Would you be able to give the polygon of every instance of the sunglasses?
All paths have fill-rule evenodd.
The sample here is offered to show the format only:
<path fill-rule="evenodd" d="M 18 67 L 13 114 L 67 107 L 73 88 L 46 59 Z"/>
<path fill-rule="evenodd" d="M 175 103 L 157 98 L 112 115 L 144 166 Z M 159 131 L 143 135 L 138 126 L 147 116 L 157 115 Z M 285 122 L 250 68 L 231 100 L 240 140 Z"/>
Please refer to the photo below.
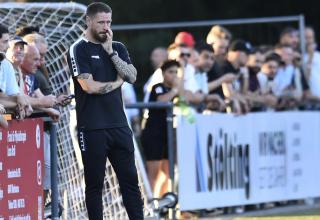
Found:
<path fill-rule="evenodd" d="M 191 56 L 191 54 L 189 53 L 180 53 L 180 57 L 185 57 L 190 58 Z"/>

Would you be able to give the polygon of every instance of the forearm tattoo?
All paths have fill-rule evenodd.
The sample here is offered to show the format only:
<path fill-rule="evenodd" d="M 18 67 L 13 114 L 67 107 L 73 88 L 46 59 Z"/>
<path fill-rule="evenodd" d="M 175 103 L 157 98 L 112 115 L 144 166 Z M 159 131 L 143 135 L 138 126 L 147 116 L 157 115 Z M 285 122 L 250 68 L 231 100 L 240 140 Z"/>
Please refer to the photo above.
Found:
<path fill-rule="evenodd" d="M 98 94 L 104 94 L 108 93 L 113 90 L 113 87 L 111 83 L 110 84 L 106 84 L 106 85 L 101 87 L 100 89 L 99 87 Z"/>
<path fill-rule="evenodd" d="M 136 79 L 137 74 L 137 70 L 136 69 L 132 64 L 128 64 L 124 61 L 118 56 L 113 56 L 111 59 L 113 62 L 118 73 L 124 81 L 126 81 L 130 83 L 134 83 Z"/>
<path fill-rule="evenodd" d="M 110 92 L 116 89 L 122 85 L 123 81 L 122 79 L 119 79 L 113 82 L 109 82 L 105 84 L 106 85 L 100 87 L 98 91 L 98 94 L 105 94 Z"/>

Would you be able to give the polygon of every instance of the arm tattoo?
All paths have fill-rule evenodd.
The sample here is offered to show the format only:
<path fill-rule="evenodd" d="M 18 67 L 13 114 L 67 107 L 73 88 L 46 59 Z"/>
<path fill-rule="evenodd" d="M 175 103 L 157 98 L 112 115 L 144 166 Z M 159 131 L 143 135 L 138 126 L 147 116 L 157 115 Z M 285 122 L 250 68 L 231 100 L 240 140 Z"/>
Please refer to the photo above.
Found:
<path fill-rule="evenodd" d="M 131 64 L 128 64 L 124 61 L 118 56 L 113 56 L 111 59 L 113 62 L 118 73 L 121 77 L 122 78 L 126 81 L 130 83 L 134 83 L 136 79 L 137 71 L 135 67 Z"/>
<path fill-rule="evenodd" d="M 108 84 L 110 83 L 106 84 L 106 85 L 101 87 L 100 89 L 99 87 L 98 94 L 104 94 L 108 93 L 113 90 L 113 88 L 112 84 Z"/>
<path fill-rule="evenodd" d="M 79 75 L 76 77 L 79 79 L 89 79 L 90 78 L 90 74 L 86 73 L 83 73 Z"/>
<path fill-rule="evenodd" d="M 113 82 L 109 82 L 99 88 L 97 93 L 100 94 L 105 94 L 110 92 L 118 88 L 122 85 L 123 81 L 120 77 L 115 81 Z"/>

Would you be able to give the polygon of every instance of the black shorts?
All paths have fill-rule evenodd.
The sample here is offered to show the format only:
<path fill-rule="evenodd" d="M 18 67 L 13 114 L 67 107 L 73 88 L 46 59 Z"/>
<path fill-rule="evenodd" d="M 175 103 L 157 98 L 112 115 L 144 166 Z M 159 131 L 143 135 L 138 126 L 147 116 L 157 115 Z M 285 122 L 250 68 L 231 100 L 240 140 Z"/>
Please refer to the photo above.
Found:
<path fill-rule="evenodd" d="M 142 147 L 145 157 L 147 161 L 156 160 L 168 159 L 168 151 L 167 136 L 166 131 L 160 130 L 155 131 L 155 130 L 146 129 L 142 131 L 141 141 Z"/>

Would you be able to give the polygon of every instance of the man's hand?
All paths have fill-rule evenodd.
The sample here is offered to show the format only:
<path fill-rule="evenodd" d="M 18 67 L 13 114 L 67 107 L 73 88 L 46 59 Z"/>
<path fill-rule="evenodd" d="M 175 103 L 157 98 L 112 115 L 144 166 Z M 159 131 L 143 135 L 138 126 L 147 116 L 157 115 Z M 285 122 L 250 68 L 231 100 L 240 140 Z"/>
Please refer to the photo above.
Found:
<path fill-rule="evenodd" d="M 223 75 L 222 78 L 222 82 L 225 83 L 231 83 L 235 80 L 237 79 L 237 75 L 230 73 Z"/>
<path fill-rule="evenodd" d="M 29 105 L 29 103 L 26 96 L 24 95 L 17 95 L 17 105 L 22 108 L 24 108 Z"/>
<path fill-rule="evenodd" d="M 71 103 L 72 99 L 68 98 L 68 95 L 62 94 L 60 94 L 57 98 L 57 103 L 64 107 L 65 106 Z"/>
<path fill-rule="evenodd" d="M 106 35 L 107 35 L 107 39 L 102 45 L 105 50 L 108 54 L 111 54 L 113 52 L 112 43 L 113 37 L 113 33 L 111 29 L 108 29 Z"/>
<path fill-rule="evenodd" d="M 205 100 L 208 104 L 210 106 L 216 110 L 223 111 L 225 110 L 226 106 L 224 100 L 218 95 L 214 94 L 211 94 L 207 95 Z"/>
<path fill-rule="evenodd" d="M 25 112 L 25 114 L 27 117 L 31 115 L 33 111 L 33 109 L 31 105 L 27 105 L 29 106 L 26 106 L 24 110 Z"/>
<path fill-rule="evenodd" d="M 20 120 L 24 119 L 26 117 L 26 113 L 25 108 L 21 108 L 20 106 L 17 106 L 16 113 L 17 119 Z"/>
<path fill-rule="evenodd" d="M 39 98 L 41 102 L 46 107 L 52 107 L 58 103 L 57 98 L 53 95 L 46 95 L 48 96 L 44 96 Z"/>
<path fill-rule="evenodd" d="M 58 110 L 51 108 L 50 108 L 46 110 L 47 114 L 51 117 L 54 122 L 58 122 L 60 117 L 60 112 Z"/>

